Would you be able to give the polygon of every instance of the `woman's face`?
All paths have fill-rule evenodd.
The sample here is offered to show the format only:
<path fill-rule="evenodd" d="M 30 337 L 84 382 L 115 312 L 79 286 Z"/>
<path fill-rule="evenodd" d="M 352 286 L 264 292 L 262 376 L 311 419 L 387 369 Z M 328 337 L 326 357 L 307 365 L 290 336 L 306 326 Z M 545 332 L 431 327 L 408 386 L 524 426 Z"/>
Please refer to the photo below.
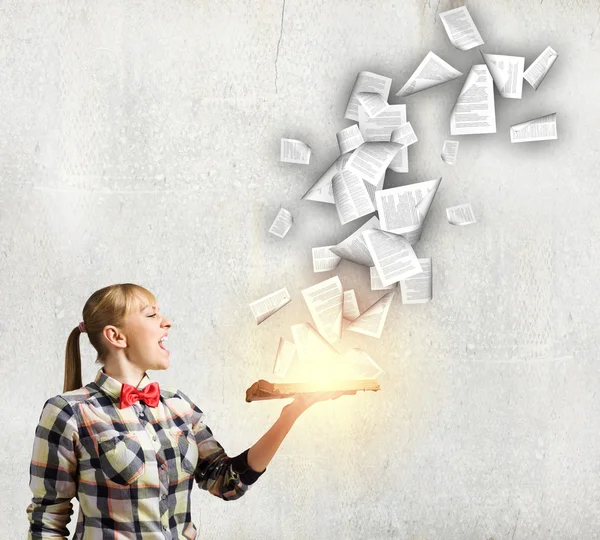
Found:
<path fill-rule="evenodd" d="M 162 337 L 166 335 L 171 326 L 171 321 L 159 312 L 159 305 L 152 305 L 144 299 L 140 299 L 136 310 L 128 316 L 125 328 L 127 339 L 128 358 L 144 370 L 163 370 L 169 368 L 169 351 L 165 349 L 166 343 L 159 343 Z"/>

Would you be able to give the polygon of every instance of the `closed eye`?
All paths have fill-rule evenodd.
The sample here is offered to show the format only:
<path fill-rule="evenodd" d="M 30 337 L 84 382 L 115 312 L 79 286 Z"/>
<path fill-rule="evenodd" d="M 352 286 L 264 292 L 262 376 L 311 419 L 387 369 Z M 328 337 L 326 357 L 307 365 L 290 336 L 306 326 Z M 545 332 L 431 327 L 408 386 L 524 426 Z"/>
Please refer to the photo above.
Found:
<path fill-rule="evenodd" d="M 152 314 L 154 315 L 150 315 L 149 317 L 156 317 L 156 314 Z"/>

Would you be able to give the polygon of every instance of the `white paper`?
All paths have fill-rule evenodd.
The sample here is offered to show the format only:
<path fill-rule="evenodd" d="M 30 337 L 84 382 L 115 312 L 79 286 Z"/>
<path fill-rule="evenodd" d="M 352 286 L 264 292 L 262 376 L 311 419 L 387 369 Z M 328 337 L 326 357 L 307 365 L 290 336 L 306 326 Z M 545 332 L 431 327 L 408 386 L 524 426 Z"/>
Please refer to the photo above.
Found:
<path fill-rule="evenodd" d="M 302 290 L 302 294 L 319 333 L 332 344 L 341 338 L 341 329 L 343 305 L 343 290 L 341 282 L 338 275 Z"/>
<path fill-rule="evenodd" d="M 337 133 L 336 136 L 338 144 L 340 150 L 340 154 L 345 154 L 355 149 L 365 142 L 360 130 L 358 124 L 354 124 Z"/>
<path fill-rule="evenodd" d="M 362 179 L 348 169 L 344 169 L 335 175 L 332 181 L 333 190 L 335 203 L 338 216 L 342 225 L 371 213 L 376 210 Z"/>
<path fill-rule="evenodd" d="M 401 145 L 391 142 L 366 142 L 355 150 L 352 154 L 346 165 L 345 169 L 349 170 L 367 182 L 376 185 L 384 173 L 386 169 L 400 149 Z"/>
<path fill-rule="evenodd" d="M 390 78 L 366 71 L 363 71 L 358 74 L 349 99 L 344 116 L 344 118 L 358 122 L 358 112 L 360 105 L 356 95 L 360 92 L 366 92 L 379 93 L 387 102 L 392 80 Z"/>
<path fill-rule="evenodd" d="M 305 322 L 291 326 L 292 335 L 295 343 L 298 361 L 304 363 L 311 363 L 326 360 L 330 360 L 338 355 L 337 351 L 314 329 L 310 323 Z"/>
<path fill-rule="evenodd" d="M 381 176 L 377 184 L 375 185 L 367 182 L 363 182 L 367 190 L 369 196 L 374 206 L 375 204 L 375 198 L 376 192 L 381 190 L 383 187 L 385 179 L 385 170 Z"/>
<path fill-rule="evenodd" d="M 357 348 L 352 348 L 345 352 L 340 357 L 340 363 L 343 370 L 340 375 L 345 379 L 354 379 L 358 380 L 369 379 L 375 379 L 384 372 L 367 353 Z"/>
<path fill-rule="evenodd" d="M 293 221 L 291 213 L 287 210 L 281 207 L 274 221 L 269 229 L 269 233 L 279 237 L 280 238 L 284 238 L 287 234 L 291 228 Z"/>
<path fill-rule="evenodd" d="M 521 99 L 522 95 L 524 57 L 490 54 L 484 53 L 480 51 L 485 63 L 489 70 L 498 90 L 502 97 L 516 99 Z"/>
<path fill-rule="evenodd" d="M 558 54 L 552 47 L 548 46 L 528 68 L 523 75 L 525 80 L 536 90 L 537 90 L 552 66 L 558 57 Z"/>
<path fill-rule="evenodd" d="M 291 364 L 292 364 L 296 353 L 296 345 L 280 337 L 280 341 L 277 352 L 273 372 L 274 375 L 281 378 L 285 377 Z"/>
<path fill-rule="evenodd" d="M 514 125 L 510 127 L 510 135 L 511 143 L 530 142 L 548 140 L 554 140 L 558 138 L 557 135 L 556 112 L 548 115 L 543 116 L 521 123 Z"/>
<path fill-rule="evenodd" d="M 379 273 L 383 286 L 387 286 L 406 278 L 421 272 L 422 270 L 414 251 L 409 242 L 402 236 L 379 230 L 370 229 L 363 232 L 363 236 L 372 258 L 375 266 Z"/>
<path fill-rule="evenodd" d="M 389 107 L 387 100 L 383 98 L 380 94 L 376 93 L 368 92 L 360 92 L 357 94 L 357 98 L 360 104 L 364 109 L 367 114 L 370 118 L 375 117 Z"/>
<path fill-rule="evenodd" d="M 393 131 L 397 128 L 407 123 L 406 104 L 391 105 L 383 112 L 376 117 L 370 119 L 362 107 L 359 109 L 359 127 L 363 135 L 365 142 L 386 142 L 390 140 Z M 396 154 L 387 167 L 395 172 L 409 172 L 408 165 L 408 152 L 406 146 L 402 146 Z"/>
<path fill-rule="evenodd" d="M 445 140 L 444 143 L 441 156 L 443 161 L 450 165 L 454 165 L 456 161 L 459 145 L 459 141 Z"/>
<path fill-rule="evenodd" d="M 396 96 L 407 96 L 436 86 L 453 80 L 462 75 L 462 73 L 454 68 L 434 53 L 431 50 L 425 57 L 405 84 L 396 94 Z"/>
<path fill-rule="evenodd" d="M 451 114 L 450 129 L 452 135 L 477 134 L 496 133 L 496 127 L 493 80 L 486 64 L 478 64 L 472 66 Z"/>
<path fill-rule="evenodd" d="M 436 179 L 379 191 L 375 196 L 375 203 L 380 221 L 380 229 L 389 232 L 403 235 L 413 246 L 420 238 L 425 220 L 442 179 L 441 177 Z"/>
<path fill-rule="evenodd" d="M 466 51 L 483 44 L 485 44 L 475 25 L 470 15 L 466 6 L 462 6 L 457 8 L 440 13 L 439 16 L 447 33 L 448 37 L 453 45 L 460 50 Z"/>
<path fill-rule="evenodd" d="M 287 289 L 285 287 L 272 293 L 249 304 L 256 321 L 257 326 L 291 301 L 292 300 Z"/>
<path fill-rule="evenodd" d="M 334 245 L 330 246 L 312 247 L 312 253 L 313 271 L 316 273 L 330 271 L 336 268 L 341 261 L 342 258 L 330 251 L 330 248 L 335 247 Z"/>
<path fill-rule="evenodd" d="M 301 141 L 294 139 L 281 138 L 280 151 L 280 161 L 283 162 L 301 164 L 309 164 L 311 155 L 311 147 L 307 144 Z"/>
<path fill-rule="evenodd" d="M 331 251 L 344 259 L 363 266 L 370 267 L 374 265 L 373 261 L 364 240 L 362 233 L 367 230 L 372 229 L 380 229 L 380 224 L 379 219 L 374 215 L 358 229 L 341 242 L 331 249 Z"/>
<path fill-rule="evenodd" d="M 384 286 L 382 282 L 376 267 L 370 267 L 370 287 L 372 291 L 381 290 L 390 290 L 396 287 L 395 283 L 387 286 Z"/>
<path fill-rule="evenodd" d="M 351 153 L 346 153 L 337 157 L 334 162 L 308 191 L 303 195 L 302 200 L 308 200 L 330 204 L 336 204 L 333 195 L 332 180 L 335 174 L 341 171 L 345 166 L 351 155 Z"/>
<path fill-rule="evenodd" d="M 384 327 L 385 323 L 395 292 L 389 292 L 377 301 L 349 325 L 347 329 L 349 331 L 360 333 L 371 337 L 380 338 Z"/>
<path fill-rule="evenodd" d="M 406 123 L 393 130 L 390 141 L 403 145 L 405 147 L 407 147 L 418 141 L 418 139 L 414 131 L 410 122 L 406 122 Z"/>
<path fill-rule="evenodd" d="M 357 318 L 360 314 L 359 308 L 356 297 L 354 289 L 345 290 L 343 294 L 343 318 L 349 321 L 352 321 Z"/>
<path fill-rule="evenodd" d="M 402 304 L 419 304 L 426 303 L 432 300 L 432 271 L 431 258 L 418 258 L 419 262 L 422 268 L 422 272 L 399 282 Z"/>
<path fill-rule="evenodd" d="M 447 218 L 450 224 L 455 225 L 468 225 L 476 222 L 476 221 L 471 205 L 468 203 L 452 207 L 446 209 Z"/>

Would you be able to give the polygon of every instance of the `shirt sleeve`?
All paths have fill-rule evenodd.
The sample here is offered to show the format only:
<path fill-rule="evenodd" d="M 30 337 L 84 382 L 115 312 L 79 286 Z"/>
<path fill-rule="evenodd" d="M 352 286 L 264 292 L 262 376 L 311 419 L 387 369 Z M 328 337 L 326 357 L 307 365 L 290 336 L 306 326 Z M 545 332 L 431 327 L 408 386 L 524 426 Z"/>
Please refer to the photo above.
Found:
<path fill-rule="evenodd" d="M 261 472 L 257 472 L 250 467 L 247 460 L 248 449 L 234 457 L 229 457 L 220 444 L 213 436 L 211 429 L 206 425 L 204 413 L 184 393 L 179 390 L 179 395 L 188 402 L 190 407 L 191 425 L 197 444 L 199 457 L 195 475 L 195 480 L 199 487 L 218 497 L 227 501 L 237 499 L 244 495 L 251 485 L 256 482 L 266 469 Z"/>
<path fill-rule="evenodd" d="M 45 402 L 36 428 L 30 470 L 30 479 L 29 486 L 33 494 L 32 502 L 28 506 L 26 510 L 29 522 L 28 540 L 68 538 L 69 533 L 67 525 L 73 512 L 72 498 L 76 496 L 77 488 L 78 461 L 75 452 L 75 445 L 78 440 L 78 430 L 76 417 L 70 404 L 62 396 L 54 396 Z"/>

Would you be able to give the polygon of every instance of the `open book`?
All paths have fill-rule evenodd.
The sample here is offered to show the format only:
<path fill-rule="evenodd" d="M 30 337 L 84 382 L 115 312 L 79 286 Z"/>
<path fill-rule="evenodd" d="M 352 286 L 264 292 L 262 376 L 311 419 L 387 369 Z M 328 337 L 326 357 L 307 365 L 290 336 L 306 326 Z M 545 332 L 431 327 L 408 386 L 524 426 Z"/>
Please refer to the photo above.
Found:
<path fill-rule="evenodd" d="M 330 381 L 326 385 L 313 382 L 285 383 L 272 383 L 265 380 L 261 379 L 246 390 L 246 402 L 271 399 L 281 399 L 293 397 L 298 394 L 325 391 L 334 391 L 343 394 L 356 394 L 357 391 L 364 391 L 368 390 L 375 391 L 381 390 L 379 384 L 374 380 L 358 380 Z"/>

